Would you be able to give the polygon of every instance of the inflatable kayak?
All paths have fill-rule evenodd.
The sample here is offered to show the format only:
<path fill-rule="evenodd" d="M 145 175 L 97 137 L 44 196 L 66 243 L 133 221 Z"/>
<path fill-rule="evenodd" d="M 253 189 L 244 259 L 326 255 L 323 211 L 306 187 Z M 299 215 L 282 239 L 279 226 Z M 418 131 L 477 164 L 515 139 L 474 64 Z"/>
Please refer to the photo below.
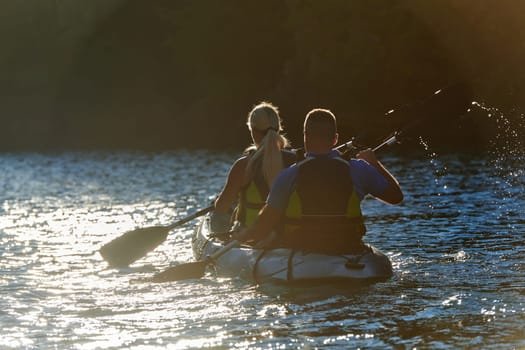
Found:
<path fill-rule="evenodd" d="M 218 276 L 238 277 L 249 282 L 258 284 L 271 283 L 285 284 L 332 283 L 383 280 L 392 276 L 393 272 L 391 263 L 388 257 L 376 248 L 370 245 L 365 245 L 363 251 L 355 254 L 335 255 L 329 255 L 282 248 L 270 249 L 257 249 L 247 246 L 236 246 L 213 260 L 213 265 Z M 210 216 L 205 216 L 197 227 L 192 237 L 192 244 L 193 254 L 196 260 L 200 261 L 208 259 L 225 247 L 227 243 L 215 238 L 210 230 Z"/>

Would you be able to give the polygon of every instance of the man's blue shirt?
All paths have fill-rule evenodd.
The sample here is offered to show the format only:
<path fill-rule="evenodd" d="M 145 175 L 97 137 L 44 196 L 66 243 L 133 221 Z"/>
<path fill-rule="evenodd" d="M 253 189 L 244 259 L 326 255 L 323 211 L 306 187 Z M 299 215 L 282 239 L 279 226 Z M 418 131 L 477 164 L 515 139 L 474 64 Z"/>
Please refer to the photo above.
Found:
<path fill-rule="evenodd" d="M 388 187 L 388 182 L 379 171 L 364 160 L 356 159 L 349 160 L 349 168 L 354 188 L 361 201 L 368 193 L 374 196 L 381 196 Z M 289 198 L 293 190 L 293 186 L 298 174 L 298 166 L 295 164 L 290 167 L 283 169 L 278 175 L 274 182 L 267 200 L 267 204 L 273 208 L 284 212 L 287 207 Z M 339 151 L 333 150 L 324 156 L 328 156 L 332 158 L 339 157 Z M 307 154 L 305 158 L 315 157 L 315 154 Z"/>

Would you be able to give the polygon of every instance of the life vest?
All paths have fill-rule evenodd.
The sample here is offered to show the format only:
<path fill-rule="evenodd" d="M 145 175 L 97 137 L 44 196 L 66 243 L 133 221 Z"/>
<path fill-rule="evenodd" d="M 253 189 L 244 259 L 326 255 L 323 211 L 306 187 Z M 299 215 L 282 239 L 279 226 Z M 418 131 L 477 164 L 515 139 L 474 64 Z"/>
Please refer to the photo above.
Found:
<path fill-rule="evenodd" d="M 339 157 L 318 156 L 308 158 L 297 164 L 298 172 L 285 214 L 284 225 L 281 230 L 282 244 L 287 247 L 316 252 L 331 253 L 346 253 L 362 248 L 361 238 L 366 231 L 363 221 L 359 199 L 353 185 L 348 162 Z"/>
<path fill-rule="evenodd" d="M 268 196 L 270 189 L 264 178 L 262 167 L 262 156 L 253 165 L 253 175 L 251 180 L 245 185 L 240 190 L 236 216 L 236 220 L 243 225 L 248 226 L 253 222 L 264 205 Z M 281 150 L 281 153 L 284 167 L 288 167 L 295 163 L 296 157 L 294 152 L 287 150 Z"/>

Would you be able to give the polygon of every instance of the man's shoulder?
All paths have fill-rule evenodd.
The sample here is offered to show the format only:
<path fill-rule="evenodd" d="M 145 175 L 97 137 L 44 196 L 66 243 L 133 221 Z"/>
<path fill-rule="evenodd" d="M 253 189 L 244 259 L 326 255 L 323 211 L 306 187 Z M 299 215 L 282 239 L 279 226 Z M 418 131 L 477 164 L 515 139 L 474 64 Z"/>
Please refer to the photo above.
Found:
<path fill-rule="evenodd" d="M 279 173 L 275 181 L 288 181 L 294 177 L 296 175 L 298 167 L 296 162 L 295 164 L 293 164 L 289 167 L 283 168 Z"/>

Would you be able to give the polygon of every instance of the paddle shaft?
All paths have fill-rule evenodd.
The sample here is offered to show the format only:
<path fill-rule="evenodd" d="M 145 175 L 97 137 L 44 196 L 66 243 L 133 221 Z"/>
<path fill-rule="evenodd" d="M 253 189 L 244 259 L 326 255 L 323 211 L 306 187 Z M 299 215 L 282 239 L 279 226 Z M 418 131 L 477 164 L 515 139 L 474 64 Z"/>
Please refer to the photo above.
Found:
<path fill-rule="evenodd" d="M 394 144 L 398 139 L 399 132 L 395 132 L 394 135 L 388 138 L 380 144 L 373 148 L 372 150 L 375 152 L 379 150 L 385 146 Z M 345 148 L 351 150 L 355 149 L 356 148 L 353 144 L 353 140 L 350 141 L 345 143 L 335 148 L 335 149 L 339 151 L 343 151 Z"/>
<path fill-rule="evenodd" d="M 216 260 L 229 251 L 234 248 L 239 246 L 240 242 L 236 240 L 232 240 L 225 246 L 221 248 L 205 259 L 208 263 L 210 263 Z"/>
<path fill-rule="evenodd" d="M 443 96 L 447 96 L 454 95 L 451 91 L 458 95 L 458 91 L 460 96 L 465 97 L 465 88 L 462 84 L 457 83 L 451 84 L 441 89 L 435 91 L 430 95 L 412 105 L 426 106 L 431 100 L 436 100 L 436 98 L 440 98 L 440 105 L 448 106 L 443 100 L 442 102 Z M 437 116 L 427 112 L 425 116 L 410 120 L 397 130 L 394 134 L 379 145 L 374 148 L 373 151 L 377 151 L 386 145 L 390 145 L 397 141 L 400 135 L 405 133 L 409 130 L 414 128 L 423 122 L 431 119 L 435 119 Z M 355 138 L 335 148 L 340 151 L 346 150 L 356 150 L 357 146 L 355 144 Z M 459 113 L 459 107 L 463 113 L 466 108 L 462 99 L 461 104 L 455 104 L 455 111 Z M 397 110 L 393 109 L 385 113 L 388 116 Z M 442 116 L 441 112 L 438 116 Z"/>
<path fill-rule="evenodd" d="M 398 137 L 401 133 L 403 131 L 396 131 L 392 136 L 383 141 L 383 142 L 372 149 L 375 152 L 388 145 L 391 145 L 398 141 Z M 354 145 L 355 140 L 354 139 L 347 142 L 336 147 L 335 149 L 341 152 L 345 150 L 354 150 L 358 147 Z M 296 152 L 301 149 L 294 149 Z M 414 124 L 412 123 L 409 125 L 411 126 Z M 403 128 L 402 130 L 406 129 L 407 128 Z"/>
<path fill-rule="evenodd" d="M 181 264 L 167 269 L 157 274 L 150 279 L 151 282 L 159 283 L 162 282 L 169 282 L 201 278 L 204 276 L 206 267 L 214 262 L 223 255 L 232 249 L 240 245 L 239 241 L 233 240 L 225 246 L 219 249 L 211 255 L 206 257 L 202 260 L 199 261 Z"/>
<path fill-rule="evenodd" d="M 374 153 L 375 152 L 387 145 L 391 145 L 397 141 L 397 133 L 391 137 L 387 139 L 382 143 L 374 148 L 373 149 Z"/>
<path fill-rule="evenodd" d="M 193 214 L 182 219 L 174 223 L 167 226 L 166 225 L 166 229 L 170 230 L 174 228 L 184 224 L 211 211 L 214 209 L 214 205 L 211 205 L 207 207 L 198 211 Z"/>

